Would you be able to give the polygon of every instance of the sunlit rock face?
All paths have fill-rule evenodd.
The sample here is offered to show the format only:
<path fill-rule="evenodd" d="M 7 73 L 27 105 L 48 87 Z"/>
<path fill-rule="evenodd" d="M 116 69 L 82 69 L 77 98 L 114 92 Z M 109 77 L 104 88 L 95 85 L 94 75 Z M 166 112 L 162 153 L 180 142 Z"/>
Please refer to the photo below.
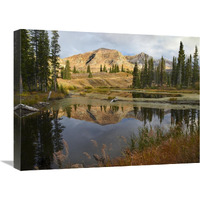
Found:
<path fill-rule="evenodd" d="M 138 63 L 139 69 L 140 67 L 141 69 L 145 62 L 145 56 L 148 60 L 153 57 L 142 52 L 139 54 L 131 56 L 126 56 L 122 55 L 119 51 L 112 49 L 101 48 L 99 49 L 81 54 L 79 54 L 68 57 L 61 59 L 62 58 L 59 59 L 60 63 L 60 65 L 64 67 L 67 60 L 69 60 L 70 64 L 72 68 L 75 66 L 77 70 L 81 71 L 85 71 L 87 70 L 87 66 L 90 65 L 91 71 L 94 72 L 99 72 L 100 70 L 100 65 L 104 66 L 105 65 L 107 70 L 114 65 L 117 64 L 121 71 L 121 68 L 122 64 L 125 70 L 133 70 L 136 61 Z M 169 70 L 172 68 L 172 62 L 166 59 L 165 58 L 166 69 Z M 154 59 L 154 65 L 156 68 L 159 64 L 160 59 Z"/>
<path fill-rule="evenodd" d="M 87 66 L 90 65 L 91 71 L 94 72 L 99 72 L 100 70 L 100 66 L 101 64 L 103 68 L 105 64 L 107 71 L 113 65 L 117 64 L 121 70 L 121 68 L 122 64 L 125 70 L 127 69 L 132 70 L 133 70 L 133 64 L 128 61 L 127 60 L 119 51 L 112 49 L 101 48 L 90 52 L 87 52 L 82 54 L 74 55 L 70 57 L 65 58 L 60 60 L 61 65 L 65 65 L 66 60 L 69 60 L 71 67 L 75 67 L 74 66 L 80 71 L 85 71 L 87 70 Z"/>

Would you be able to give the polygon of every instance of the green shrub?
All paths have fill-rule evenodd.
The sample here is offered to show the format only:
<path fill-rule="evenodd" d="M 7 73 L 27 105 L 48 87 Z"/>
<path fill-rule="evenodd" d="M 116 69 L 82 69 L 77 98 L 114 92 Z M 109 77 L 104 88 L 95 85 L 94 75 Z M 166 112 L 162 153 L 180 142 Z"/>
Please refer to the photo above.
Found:
<path fill-rule="evenodd" d="M 115 98 L 116 97 L 110 96 L 108 96 L 108 100 L 111 100 Z"/>
<path fill-rule="evenodd" d="M 177 98 L 173 97 L 171 97 L 170 99 L 169 97 L 169 101 L 177 101 Z"/>
<path fill-rule="evenodd" d="M 67 89 L 70 90 L 74 90 L 76 88 L 73 86 L 68 86 Z"/>
<path fill-rule="evenodd" d="M 60 85 L 59 90 L 62 94 L 67 95 L 69 94 L 69 90 L 66 88 L 62 86 L 64 85 Z"/>
<path fill-rule="evenodd" d="M 86 93 L 84 92 L 80 92 L 81 97 L 82 96 L 86 96 Z"/>
<path fill-rule="evenodd" d="M 91 86 L 86 86 L 83 88 L 88 89 L 93 89 L 93 87 Z"/>

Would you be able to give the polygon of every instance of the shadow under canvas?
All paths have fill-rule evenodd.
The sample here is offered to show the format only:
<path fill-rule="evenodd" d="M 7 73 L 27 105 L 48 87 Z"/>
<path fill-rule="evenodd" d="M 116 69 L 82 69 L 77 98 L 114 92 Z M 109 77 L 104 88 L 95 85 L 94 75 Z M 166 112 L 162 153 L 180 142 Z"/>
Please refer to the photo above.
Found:
<path fill-rule="evenodd" d="M 14 162 L 12 161 L 1 161 L 4 163 L 13 167 L 14 166 Z"/>

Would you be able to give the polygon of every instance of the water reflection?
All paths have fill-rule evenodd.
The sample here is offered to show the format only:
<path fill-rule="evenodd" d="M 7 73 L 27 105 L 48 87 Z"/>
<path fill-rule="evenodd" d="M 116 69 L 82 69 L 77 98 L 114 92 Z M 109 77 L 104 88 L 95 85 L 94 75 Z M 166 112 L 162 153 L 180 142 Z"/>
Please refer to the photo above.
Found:
<path fill-rule="evenodd" d="M 62 154 L 64 149 L 63 141 L 67 141 L 69 148 L 70 162 L 71 164 L 80 163 L 84 166 L 90 166 L 95 163 L 96 163 L 92 156 L 100 150 L 95 148 L 91 143 L 91 140 L 96 141 L 100 146 L 104 144 L 108 147 L 112 145 L 111 157 L 119 156 L 121 152 L 121 145 L 119 137 L 124 136 L 125 138 L 130 136 L 133 132 L 137 134 L 138 128 L 148 125 L 155 126 L 167 126 L 179 124 L 183 125 L 192 131 L 199 121 L 199 110 L 192 109 L 180 110 L 173 109 L 167 110 L 156 108 L 151 108 L 131 106 L 125 106 L 111 105 L 113 106 L 99 105 L 95 106 L 90 104 L 84 105 L 74 104 L 59 108 L 58 110 L 51 109 L 37 114 L 22 118 L 22 125 L 21 130 L 22 134 L 21 165 L 23 170 L 40 168 L 41 169 L 62 168 L 66 167 L 58 153 Z M 90 156 L 90 161 L 83 154 Z"/>
<path fill-rule="evenodd" d="M 25 170 L 37 168 L 42 169 L 48 169 L 52 168 L 53 158 L 53 153 L 59 151 L 63 149 L 62 136 L 61 134 L 64 128 L 64 125 L 60 123 L 60 119 L 58 119 L 58 110 L 56 111 L 47 111 L 21 119 L 22 126 L 21 127 L 22 140 L 21 147 L 21 165 L 23 170 Z"/>
<path fill-rule="evenodd" d="M 179 94 L 164 94 L 150 93 L 140 93 L 132 92 L 132 97 L 135 98 L 157 98 L 172 97 L 181 97 L 181 95 Z"/>

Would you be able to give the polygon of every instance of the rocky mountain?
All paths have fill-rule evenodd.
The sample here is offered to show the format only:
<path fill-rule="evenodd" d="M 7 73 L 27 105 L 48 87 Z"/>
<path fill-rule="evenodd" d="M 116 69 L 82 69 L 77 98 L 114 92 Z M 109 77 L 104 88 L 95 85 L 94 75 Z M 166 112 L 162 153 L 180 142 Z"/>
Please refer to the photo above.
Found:
<path fill-rule="evenodd" d="M 133 68 L 133 64 L 127 61 L 127 60 L 119 51 L 111 49 L 101 48 L 90 52 L 82 53 L 84 54 L 73 55 L 73 56 L 62 59 L 60 59 L 60 64 L 64 66 L 67 59 L 69 61 L 72 69 L 74 66 L 80 71 L 85 71 L 87 70 L 87 66 L 90 65 L 91 71 L 94 72 L 99 72 L 101 63 L 104 67 L 105 64 L 107 69 L 109 69 L 114 64 L 120 65 L 119 66 L 121 70 L 121 66 L 123 63 L 124 68 L 127 69 L 132 70 Z"/>
<path fill-rule="evenodd" d="M 137 62 L 139 67 L 139 68 L 143 68 L 142 67 L 145 63 L 145 56 L 147 57 L 147 61 L 148 60 L 152 58 L 152 56 L 149 56 L 149 55 L 142 52 L 142 53 L 136 55 L 130 56 L 125 56 L 125 57 L 130 63 L 135 64 L 135 62 Z M 170 70 L 172 67 L 172 62 L 169 60 L 165 59 L 166 67 L 167 70 Z M 160 59 L 154 59 L 154 66 L 156 66 L 156 68 L 159 64 Z"/>
<path fill-rule="evenodd" d="M 104 66 L 105 65 L 107 69 L 108 70 L 111 66 L 116 64 L 120 66 L 120 70 L 122 65 L 123 64 L 125 71 L 126 69 L 133 70 L 134 65 L 136 61 L 141 69 L 145 62 L 145 56 L 147 56 L 147 59 L 153 58 L 152 57 L 144 53 L 143 52 L 137 55 L 130 56 L 126 56 L 122 55 L 119 51 L 112 49 L 101 48 L 99 49 L 81 54 L 74 55 L 63 59 L 60 58 L 60 62 L 61 66 L 65 66 L 66 61 L 69 60 L 71 66 L 71 70 L 75 66 L 77 70 L 81 71 L 85 71 L 87 70 L 87 66 L 90 65 L 91 71 L 94 72 L 99 72 L 100 68 L 100 65 Z M 166 65 L 166 69 L 169 70 L 172 68 L 172 62 L 166 59 L 165 58 Z M 160 60 L 158 59 L 154 59 L 154 66 L 158 66 Z"/>

